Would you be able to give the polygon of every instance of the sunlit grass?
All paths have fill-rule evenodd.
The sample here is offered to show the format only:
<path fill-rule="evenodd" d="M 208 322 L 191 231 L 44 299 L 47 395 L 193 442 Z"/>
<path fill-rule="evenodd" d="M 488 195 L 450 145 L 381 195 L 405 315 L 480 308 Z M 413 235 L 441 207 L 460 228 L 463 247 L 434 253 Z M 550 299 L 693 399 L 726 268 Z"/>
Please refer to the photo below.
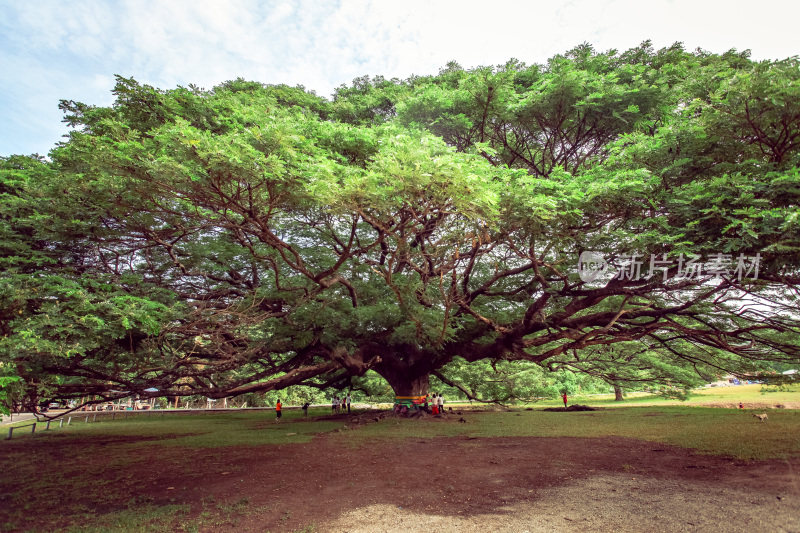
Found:
<path fill-rule="evenodd" d="M 699 388 L 691 391 L 690 397 L 686 400 L 670 399 L 647 392 L 626 392 L 623 401 L 615 401 L 614 394 L 573 394 L 569 396 L 569 404 L 580 404 L 593 406 L 614 407 L 647 406 L 700 406 L 712 404 L 728 404 L 731 408 L 742 402 L 753 407 L 773 408 L 781 403 L 800 404 L 800 384 L 789 387 L 785 390 L 777 391 L 768 390 L 775 388 L 756 384 L 746 385 Z M 463 401 L 449 401 L 445 406 L 457 409 L 476 410 L 499 409 L 495 404 Z M 522 405 L 535 408 L 563 407 L 561 398 L 550 398 Z M 380 404 L 384 408 L 389 408 L 392 404 Z"/>
<path fill-rule="evenodd" d="M 633 405 L 642 406 L 648 405 L 661 406 L 698 406 L 711 403 L 723 403 L 735 405 L 739 402 L 767 407 L 773 407 L 777 404 L 790 403 L 800 403 L 800 385 L 795 385 L 787 390 L 772 392 L 765 392 L 770 388 L 757 384 L 732 386 L 700 388 L 693 390 L 688 400 L 667 399 L 654 394 L 643 392 L 627 393 L 623 401 L 619 402 L 614 400 L 614 394 L 592 395 L 586 395 L 576 394 L 569 397 L 569 404 L 583 404 L 593 406 L 616 407 L 624 407 Z M 561 399 L 548 399 L 530 405 L 534 407 L 546 407 L 563 406 Z"/>

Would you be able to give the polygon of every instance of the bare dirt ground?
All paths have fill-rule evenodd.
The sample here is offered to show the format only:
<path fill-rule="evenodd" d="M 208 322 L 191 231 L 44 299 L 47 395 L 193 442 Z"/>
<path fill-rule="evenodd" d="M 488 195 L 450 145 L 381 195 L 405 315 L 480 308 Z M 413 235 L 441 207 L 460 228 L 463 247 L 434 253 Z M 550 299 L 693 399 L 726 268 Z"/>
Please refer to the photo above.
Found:
<path fill-rule="evenodd" d="M 172 447 L 142 448 L 147 454 L 120 460 L 108 452 L 127 440 L 117 438 L 80 444 L 70 441 L 4 443 L 0 466 L 0 526 L 12 494 L 22 495 L 32 509 L 59 508 L 57 524 L 52 515 L 31 513 L 25 529 L 52 531 L 86 520 L 84 513 L 100 514 L 126 508 L 132 499 L 138 505 L 191 504 L 191 518 L 198 518 L 211 502 L 234 504 L 246 498 L 246 505 L 222 520 L 201 522 L 201 531 L 416 532 L 643 531 L 800 531 L 800 459 L 748 462 L 693 453 L 679 448 L 624 438 L 481 438 L 459 437 L 381 441 L 354 447 L 346 444 L 347 432 L 319 436 L 309 443 L 250 448 L 187 449 Z M 44 473 L 33 491 L 27 478 L 8 478 L 18 453 L 35 454 L 45 473 L 51 463 L 69 457 L 84 490 L 70 486 L 70 472 L 55 477 L 49 485 Z"/>

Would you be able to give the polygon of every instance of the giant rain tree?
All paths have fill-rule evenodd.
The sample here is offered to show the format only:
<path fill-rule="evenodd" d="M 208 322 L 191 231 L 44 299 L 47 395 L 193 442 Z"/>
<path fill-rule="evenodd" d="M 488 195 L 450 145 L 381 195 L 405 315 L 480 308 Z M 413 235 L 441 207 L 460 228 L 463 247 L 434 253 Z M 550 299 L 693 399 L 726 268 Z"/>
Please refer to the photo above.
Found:
<path fill-rule="evenodd" d="M 298 88 L 232 81 L 208 91 L 190 87 L 163 91 L 119 77 L 111 108 L 63 101 L 67 121 L 76 129 L 51 154 L 52 161 L 4 157 L 2 194 L 13 201 L 2 213 L 4 247 L 12 251 L 3 280 L 1 360 L 41 394 L 72 398 L 88 393 L 107 398 L 129 394 L 228 396 L 298 385 L 341 386 L 370 368 L 385 378 L 399 397 L 427 394 L 429 377 L 453 361 L 518 360 L 595 372 L 609 345 L 641 343 L 655 359 L 630 358 L 638 371 L 654 377 L 665 367 L 757 371 L 768 361 L 797 361 L 800 163 L 800 77 L 796 60 L 754 63 L 744 54 L 687 53 L 679 46 L 655 52 L 646 44 L 624 53 L 597 53 L 586 45 L 533 67 L 514 61 L 500 67 L 465 70 L 452 63 L 438 75 L 405 80 L 359 79 L 354 88 L 340 88 L 330 102 Z M 576 268 L 580 253 L 591 250 L 624 274 L 583 280 Z M 631 380 L 624 357 L 616 357 L 605 374 Z M 686 275 L 684 258 L 701 257 L 705 268 Z"/>

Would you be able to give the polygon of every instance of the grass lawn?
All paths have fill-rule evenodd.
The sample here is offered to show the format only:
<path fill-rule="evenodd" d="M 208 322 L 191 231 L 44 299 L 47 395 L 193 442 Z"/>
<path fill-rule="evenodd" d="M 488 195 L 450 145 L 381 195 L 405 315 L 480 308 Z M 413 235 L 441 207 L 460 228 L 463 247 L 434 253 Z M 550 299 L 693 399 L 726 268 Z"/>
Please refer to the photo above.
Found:
<path fill-rule="evenodd" d="M 47 422 L 38 422 L 35 434 L 31 434 L 29 428 L 25 427 L 14 433 L 13 439 L 58 437 L 63 438 L 139 437 L 143 440 L 135 446 L 146 446 L 148 442 L 155 441 L 164 446 L 210 447 L 308 442 L 314 435 L 334 430 L 342 426 L 343 422 L 316 420 L 317 416 L 328 414 L 325 409 L 311 409 L 306 420 L 300 411 L 285 411 L 281 422 L 277 423 L 273 411 L 240 411 L 204 413 L 185 413 L 179 410 L 162 412 L 156 411 L 146 411 L 133 413 L 126 417 L 123 411 L 113 420 L 110 413 L 102 413 L 94 420 L 94 413 L 72 415 L 72 424 L 59 427 L 58 420 L 50 422 L 50 431 L 45 430 Z M 28 426 L 32 421 L 22 421 L 11 426 Z M 291 429 L 287 430 L 286 425 L 291 422 Z"/>
<path fill-rule="evenodd" d="M 683 405 L 676 401 L 644 396 L 607 410 L 609 400 L 596 397 L 594 401 L 574 400 L 602 407 L 599 411 L 569 413 L 541 411 L 548 403 L 537 404 L 537 408 L 523 408 L 492 412 L 464 412 L 467 423 L 443 423 L 438 419 L 393 419 L 362 426 L 346 433 L 347 442 L 356 445 L 366 443 L 371 439 L 394 439 L 447 436 L 490 437 L 594 437 L 618 436 L 665 443 L 712 454 L 732 456 L 741 459 L 766 459 L 800 455 L 800 409 L 732 409 L 692 406 L 691 403 L 726 398 L 728 390 L 698 395 Z M 84 423 L 85 417 L 77 417 L 70 426 L 43 431 L 44 424 L 40 423 L 35 435 L 24 429 L 13 441 L 28 439 L 56 439 L 60 442 L 116 438 L 127 439 L 124 448 L 149 449 L 156 447 L 212 448 L 240 446 L 257 446 L 309 442 L 316 434 L 333 432 L 348 425 L 347 416 L 337 420 L 316 420 L 329 412 L 325 409 L 311 409 L 307 419 L 298 411 L 286 411 L 281 422 L 276 422 L 274 414 L 268 411 L 200 414 L 167 413 L 163 416 L 136 415 L 129 418 Z M 767 411 L 770 419 L 761 423 L 751 415 Z M 753 391 L 741 390 L 737 398 Z M 460 417 L 452 414 L 451 421 Z"/>
<path fill-rule="evenodd" d="M 594 395 L 585 395 L 577 394 L 569 397 L 569 403 L 608 407 L 622 407 L 651 405 L 656 406 L 698 406 L 716 404 L 727 404 L 734 406 L 741 402 L 751 406 L 773 407 L 777 404 L 800 404 L 800 384 L 781 391 L 770 391 L 770 387 L 757 384 L 724 387 L 717 387 L 701 388 L 693 390 L 689 398 L 685 401 L 664 398 L 653 394 L 642 392 L 627 393 L 623 402 L 614 401 L 614 394 Z M 564 405 L 560 399 L 551 399 L 531 404 L 530 407 L 551 407 Z"/>
<path fill-rule="evenodd" d="M 638 407 L 574 413 L 525 411 L 464 413 L 466 423 L 442 425 L 438 420 L 396 420 L 393 424 L 381 424 L 369 425 L 347 434 L 347 442 L 356 445 L 375 439 L 431 438 L 439 436 L 498 437 L 625 437 L 663 443 L 696 450 L 702 453 L 730 456 L 741 459 L 767 459 L 800 456 L 800 410 L 769 411 L 769 420 L 763 423 L 752 417 L 752 410 L 667 406 L 663 407 Z"/>

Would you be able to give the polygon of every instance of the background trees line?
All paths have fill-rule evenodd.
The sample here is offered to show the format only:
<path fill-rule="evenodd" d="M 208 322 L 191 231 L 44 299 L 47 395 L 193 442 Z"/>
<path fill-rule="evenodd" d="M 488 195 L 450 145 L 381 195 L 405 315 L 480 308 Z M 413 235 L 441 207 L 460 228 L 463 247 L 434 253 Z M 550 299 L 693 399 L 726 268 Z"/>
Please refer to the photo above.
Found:
<path fill-rule="evenodd" d="M 797 59 L 753 63 L 746 53 L 686 52 L 679 44 L 656 52 L 646 43 L 625 52 L 598 53 L 586 44 L 537 66 L 513 60 L 502 66 L 465 69 L 451 62 L 436 75 L 406 79 L 359 78 L 326 100 L 300 88 L 235 80 L 206 91 L 192 86 L 163 91 L 119 76 L 110 108 L 63 100 L 61 106 L 74 132 L 45 158 L 16 156 L 2 158 L 0 354 L 3 372 L 25 390 L 25 397 L 140 394 L 153 386 L 165 394 L 218 397 L 274 390 L 298 383 L 318 388 L 355 386 L 368 369 L 377 372 L 398 395 L 425 394 L 431 377 L 462 386 L 475 370 L 524 375 L 524 366 L 508 371 L 513 361 L 589 373 L 619 386 L 643 382 L 687 384 L 728 371 L 753 373 L 798 360 L 798 225 L 800 114 Z M 616 269 L 632 254 L 676 258 L 680 255 L 760 254 L 758 279 L 710 276 L 677 280 L 673 264 L 666 277 L 581 282 L 576 271 L 577 256 L 584 250 L 598 251 Z"/>

